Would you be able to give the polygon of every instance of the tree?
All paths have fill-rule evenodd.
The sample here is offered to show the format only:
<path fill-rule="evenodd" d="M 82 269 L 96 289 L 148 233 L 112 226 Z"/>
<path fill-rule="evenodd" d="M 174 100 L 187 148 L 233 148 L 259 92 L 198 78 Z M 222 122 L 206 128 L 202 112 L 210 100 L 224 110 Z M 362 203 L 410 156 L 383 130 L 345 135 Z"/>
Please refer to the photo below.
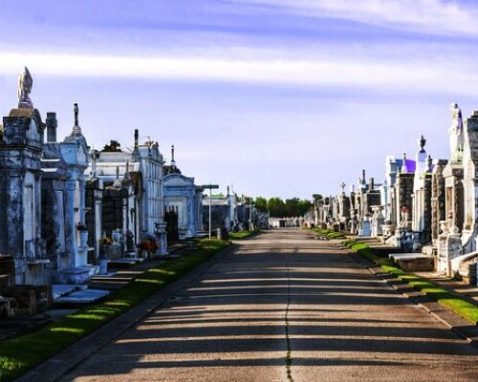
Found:
<path fill-rule="evenodd" d="M 267 212 L 268 210 L 268 202 L 266 198 L 261 197 L 257 197 L 255 200 L 255 206 L 257 210 L 263 212 Z"/>
<path fill-rule="evenodd" d="M 323 199 L 324 199 L 322 195 L 320 194 L 313 194 L 312 196 L 314 204 L 317 206 L 323 203 Z"/>
<path fill-rule="evenodd" d="M 290 199 L 286 199 L 285 204 L 285 215 L 288 217 L 295 217 L 299 216 L 299 202 L 300 202 L 299 198 L 294 198 Z"/>
<path fill-rule="evenodd" d="M 312 209 L 313 205 L 309 200 L 303 199 L 305 200 L 300 200 L 298 204 L 298 216 L 303 216 Z"/>
<path fill-rule="evenodd" d="M 274 217 L 284 217 L 286 212 L 285 205 L 284 201 L 281 198 L 277 197 L 273 197 L 268 200 L 267 206 L 271 216 Z"/>

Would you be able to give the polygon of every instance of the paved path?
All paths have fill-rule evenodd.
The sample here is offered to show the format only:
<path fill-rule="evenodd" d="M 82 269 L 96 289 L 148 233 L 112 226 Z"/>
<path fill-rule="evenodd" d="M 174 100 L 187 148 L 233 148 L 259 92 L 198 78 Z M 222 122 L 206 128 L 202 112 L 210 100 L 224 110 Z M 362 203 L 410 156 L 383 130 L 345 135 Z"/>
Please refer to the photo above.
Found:
<path fill-rule="evenodd" d="M 338 381 L 478 381 L 478 350 L 459 338 L 442 324 L 353 261 L 334 243 L 314 240 L 312 233 L 300 230 L 274 230 L 263 234 L 253 240 L 241 242 L 238 251 L 229 255 L 156 311 L 64 376 L 62 381 Z"/>

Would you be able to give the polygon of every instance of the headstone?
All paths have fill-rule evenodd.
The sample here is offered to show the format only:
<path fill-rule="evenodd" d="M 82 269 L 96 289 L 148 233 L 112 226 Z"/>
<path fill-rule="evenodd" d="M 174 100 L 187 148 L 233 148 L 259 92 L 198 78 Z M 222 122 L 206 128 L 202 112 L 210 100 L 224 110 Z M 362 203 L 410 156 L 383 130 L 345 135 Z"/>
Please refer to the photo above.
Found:
<path fill-rule="evenodd" d="M 371 229 L 371 224 L 367 215 L 362 223 L 362 229 L 359 230 L 359 236 L 364 237 L 371 237 L 372 232 Z"/>

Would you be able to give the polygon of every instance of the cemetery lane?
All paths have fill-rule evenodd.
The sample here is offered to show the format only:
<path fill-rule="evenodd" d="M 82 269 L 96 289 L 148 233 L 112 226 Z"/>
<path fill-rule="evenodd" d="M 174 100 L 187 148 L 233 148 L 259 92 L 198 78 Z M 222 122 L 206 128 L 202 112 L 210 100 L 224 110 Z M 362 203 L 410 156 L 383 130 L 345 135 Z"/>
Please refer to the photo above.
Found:
<path fill-rule="evenodd" d="M 344 381 L 476 381 L 478 374 L 478 350 L 457 336 L 444 325 L 370 273 L 368 269 L 353 261 L 337 243 L 315 240 L 313 232 L 296 229 L 282 229 L 265 232 L 254 239 L 240 242 L 239 249 L 214 265 L 195 281 L 150 315 L 65 375 L 61 381 Z"/>

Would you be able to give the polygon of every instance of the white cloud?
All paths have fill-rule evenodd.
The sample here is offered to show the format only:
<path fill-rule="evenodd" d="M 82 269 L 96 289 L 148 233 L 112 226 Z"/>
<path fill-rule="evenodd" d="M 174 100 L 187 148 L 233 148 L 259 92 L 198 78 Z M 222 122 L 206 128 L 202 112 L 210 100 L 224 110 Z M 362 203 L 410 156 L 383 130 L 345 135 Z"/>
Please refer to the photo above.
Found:
<path fill-rule="evenodd" d="M 310 16 L 318 16 L 345 19 L 374 25 L 378 25 L 408 30 L 439 34 L 453 34 L 478 36 L 478 26 L 476 22 L 478 15 L 478 9 L 477 5 L 461 4 L 457 1 L 443 0 L 319 0 L 228 0 L 237 3 L 248 3 L 273 6 L 292 12 Z"/>
<path fill-rule="evenodd" d="M 378 90 L 435 93 L 454 93 L 474 95 L 478 84 L 478 75 L 473 69 L 473 60 L 466 67 L 466 61 L 457 66 L 455 61 L 432 62 L 412 58 L 407 61 L 382 60 L 372 57 L 359 58 L 355 57 L 318 57 L 314 59 L 252 59 L 248 60 L 193 57 L 139 57 L 117 56 L 47 54 L 34 53 L 10 53 L 0 52 L 0 74 L 17 74 L 25 64 L 34 75 L 108 77 L 136 79 L 233 82 L 290 86 L 331 87 L 356 88 Z"/>

